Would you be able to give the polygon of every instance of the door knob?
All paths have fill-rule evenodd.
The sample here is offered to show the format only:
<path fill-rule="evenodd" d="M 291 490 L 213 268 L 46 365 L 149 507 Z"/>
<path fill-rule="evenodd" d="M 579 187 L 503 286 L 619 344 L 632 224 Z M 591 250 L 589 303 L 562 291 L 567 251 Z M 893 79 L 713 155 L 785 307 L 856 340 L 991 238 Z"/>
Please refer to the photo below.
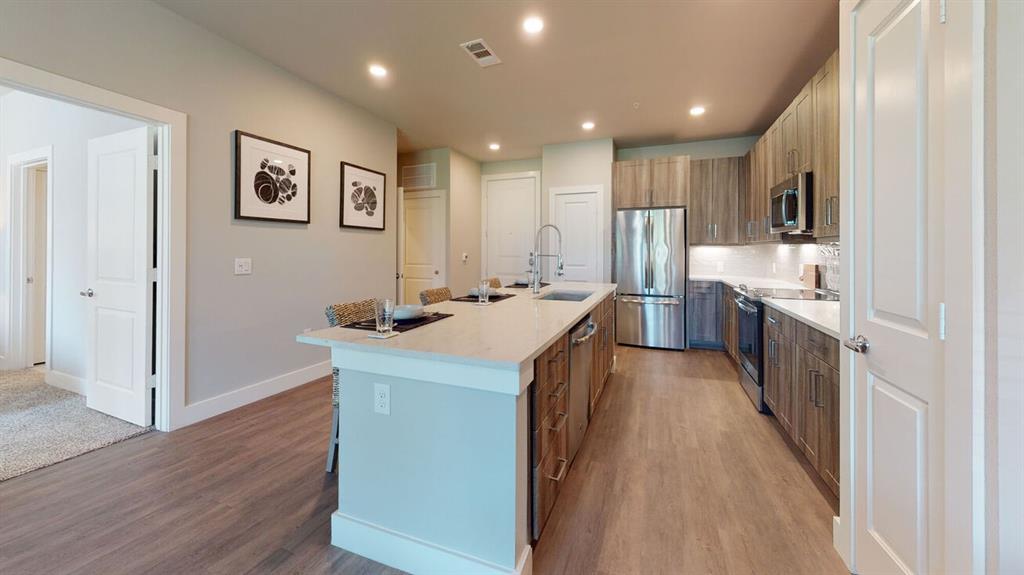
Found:
<path fill-rule="evenodd" d="M 434 270 L 434 275 L 439 275 L 439 270 Z"/>
<path fill-rule="evenodd" d="M 84 297 L 88 297 L 91 298 L 94 296 L 94 292 L 91 288 L 84 291 L 80 291 L 80 295 Z"/>
<path fill-rule="evenodd" d="M 869 342 L 863 335 L 859 335 L 854 338 L 850 338 L 843 343 L 845 347 L 857 353 L 866 353 L 870 346 Z"/>
<path fill-rule="evenodd" d="M 27 277 L 26 279 L 26 283 L 29 284 L 34 284 L 34 278 L 32 277 Z"/>

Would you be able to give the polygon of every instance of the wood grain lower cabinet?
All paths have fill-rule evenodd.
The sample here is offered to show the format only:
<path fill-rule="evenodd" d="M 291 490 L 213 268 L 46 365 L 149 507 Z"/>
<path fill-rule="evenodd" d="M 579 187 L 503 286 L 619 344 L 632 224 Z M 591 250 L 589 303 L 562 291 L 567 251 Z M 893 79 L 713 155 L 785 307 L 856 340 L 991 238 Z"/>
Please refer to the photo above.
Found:
<path fill-rule="evenodd" d="M 832 492 L 838 497 L 840 480 L 839 471 L 840 374 L 835 367 L 838 362 L 838 340 L 766 306 L 766 321 L 764 327 L 764 386 L 765 402 L 784 429 Z"/>
<path fill-rule="evenodd" d="M 615 305 L 614 296 L 608 296 L 592 313 L 596 328 L 595 335 L 594 361 L 589 396 L 589 413 L 594 413 L 597 404 L 600 399 L 611 372 L 614 360 L 614 339 Z"/>
<path fill-rule="evenodd" d="M 687 328 L 688 346 L 694 348 L 723 350 L 722 331 L 722 314 L 721 283 L 716 281 L 696 281 L 692 280 L 688 282 L 687 307 Z"/>
<path fill-rule="evenodd" d="M 796 347 L 795 373 L 796 385 L 794 403 L 796 415 L 796 443 L 805 456 L 816 470 L 819 466 L 819 441 L 821 421 L 821 413 L 817 404 L 817 388 L 820 374 L 818 360 L 802 347 Z"/>
<path fill-rule="evenodd" d="M 535 359 L 534 366 L 535 379 L 530 388 L 530 426 L 532 437 L 530 448 L 532 466 L 531 481 L 531 517 L 533 539 L 539 538 L 557 497 L 562 482 L 568 470 L 568 450 L 567 436 L 569 367 L 568 356 L 568 337 L 567 333 Z"/>

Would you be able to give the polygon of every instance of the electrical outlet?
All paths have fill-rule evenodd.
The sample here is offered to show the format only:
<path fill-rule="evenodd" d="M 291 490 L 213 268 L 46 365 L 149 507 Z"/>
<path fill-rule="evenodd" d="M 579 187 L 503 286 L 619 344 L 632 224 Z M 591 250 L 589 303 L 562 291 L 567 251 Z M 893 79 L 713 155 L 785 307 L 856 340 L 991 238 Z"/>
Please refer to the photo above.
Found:
<path fill-rule="evenodd" d="M 252 262 L 251 258 L 235 258 L 234 263 L 234 275 L 251 275 L 252 271 Z"/>
<path fill-rule="evenodd" d="M 374 412 L 385 415 L 390 415 L 390 387 L 388 384 L 376 383 L 374 385 Z"/>

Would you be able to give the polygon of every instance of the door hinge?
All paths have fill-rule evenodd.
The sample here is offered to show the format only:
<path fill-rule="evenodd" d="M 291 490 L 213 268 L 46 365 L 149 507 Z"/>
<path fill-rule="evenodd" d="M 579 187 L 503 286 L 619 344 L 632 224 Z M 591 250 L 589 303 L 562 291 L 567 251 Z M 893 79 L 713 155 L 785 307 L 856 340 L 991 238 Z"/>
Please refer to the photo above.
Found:
<path fill-rule="evenodd" d="M 147 378 L 147 387 L 150 389 L 155 389 L 157 381 L 156 380 L 156 376 L 154 375 L 149 375 Z"/>
<path fill-rule="evenodd" d="M 939 23 L 944 24 L 947 22 L 947 0 L 939 0 Z"/>
<path fill-rule="evenodd" d="M 159 155 L 152 155 L 148 157 L 148 168 L 152 170 L 158 169 L 159 165 Z"/>
<path fill-rule="evenodd" d="M 940 301 L 939 306 L 939 337 L 940 341 L 945 341 L 946 337 L 946 316 L 945 303 Z"/>

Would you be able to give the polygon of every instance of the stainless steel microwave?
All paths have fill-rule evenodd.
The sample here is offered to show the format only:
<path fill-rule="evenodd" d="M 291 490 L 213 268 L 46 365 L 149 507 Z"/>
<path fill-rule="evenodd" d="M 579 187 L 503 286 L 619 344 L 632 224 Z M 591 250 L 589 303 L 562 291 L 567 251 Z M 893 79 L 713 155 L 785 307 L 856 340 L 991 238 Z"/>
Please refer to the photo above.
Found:
<path fill-rule="evenodd" d="M 813 232 L 813 209 L 812 188 L 813 178 L 811 172 L 802 172 L 791 177 L 771 189 L 770 217 L 770 233 L 809 234 Z"/>

